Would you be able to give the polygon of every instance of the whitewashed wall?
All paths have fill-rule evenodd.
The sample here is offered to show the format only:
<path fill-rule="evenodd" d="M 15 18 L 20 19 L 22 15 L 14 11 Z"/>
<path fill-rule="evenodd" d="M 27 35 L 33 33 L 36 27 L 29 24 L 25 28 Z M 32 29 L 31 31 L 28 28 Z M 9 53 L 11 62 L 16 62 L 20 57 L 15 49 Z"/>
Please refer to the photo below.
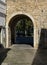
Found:
<path fill-rule="evenodd" d="M 5 25 L 5 21 L 6 9 L 6 4 L 4 2 L 4 5 L 1 1 L 5 2 L 5 0 L 0 0 L 0 26 L 4 26 Z"/>
<path fill-rule="evenodd" d="M 0 26 L 5 26 L 5 17 L 1 17 L 0 15 Z"/>
<path fill-rule="evenodd" d="M 4 3 L 0 1 L 0 12 L 4 13 L 5 15 L 6 13 L 6 3 Z"/>
<path fill-rule="evenodd" d="M 6 5 L 5 0 L 0 0 L 0 21 L 1 33 L 1 41 L 0 41 L 2 45 L 3 43 L 4 48 L 5 46 L 5 32 L 4 34 L 5 30 L 5 24 L 6 12 Z"/>
<path fill-rule="evenodd" d="M 6 2 L 6 0 L 0 0 L 1 1 Z"/>

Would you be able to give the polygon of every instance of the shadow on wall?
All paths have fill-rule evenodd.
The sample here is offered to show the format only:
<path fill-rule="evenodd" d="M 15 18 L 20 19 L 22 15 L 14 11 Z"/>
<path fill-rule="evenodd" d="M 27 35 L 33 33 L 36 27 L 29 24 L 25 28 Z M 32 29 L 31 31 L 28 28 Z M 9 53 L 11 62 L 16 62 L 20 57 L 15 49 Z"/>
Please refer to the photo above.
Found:
<path fill-rule="evenodd" d="M 47 65 L 47 29 L 41 29 L 41 33 L 40 37 L 39 46 L 37 50 L 33 61 L 31 65 Z"/>
<path fill-rule="evenodd" d="M 6 58 L 7 54 L 10 49 L 7 48 L 7 49 L 2 46 L 4 45 L 0 44 L 0 65 L 1 65 L 5 58 Z"/>
<path fill-rule="evenodd" d="M 47 48 L 47 29 L 41 29 L 41 31 L 39 43 L 39 48 Z"/>

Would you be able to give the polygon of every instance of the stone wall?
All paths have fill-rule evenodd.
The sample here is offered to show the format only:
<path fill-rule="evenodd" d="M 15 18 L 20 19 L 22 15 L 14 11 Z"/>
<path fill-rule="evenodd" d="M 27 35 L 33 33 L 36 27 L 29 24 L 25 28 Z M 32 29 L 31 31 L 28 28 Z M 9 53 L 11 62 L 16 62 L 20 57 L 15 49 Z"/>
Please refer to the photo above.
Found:
<path fill-rule="evenodd" d="M 47 30 L 47 0 L 7 0 L 7 17 L 6 17 L 6 28 L 8 23 L 10 22 L 11 16 L 14 14 L 19 12 L 19 13 L 22 12 L 22 13 L 27 13 L 28 15 L 32 16 L 34 20 L 35 29 L 34 30 L 36 30 L 36 34 L 35 37 L 37 42 L 36 42 L 36 45 L 35 45 L 37 47 L 40 40 L 40 37 L 41 37 L 41 32 L 43 29 L 46 29 Z M 47 36 L 46 39 L 47 39 Z M 38 36 L 36 37 L 36 36 Z"/>

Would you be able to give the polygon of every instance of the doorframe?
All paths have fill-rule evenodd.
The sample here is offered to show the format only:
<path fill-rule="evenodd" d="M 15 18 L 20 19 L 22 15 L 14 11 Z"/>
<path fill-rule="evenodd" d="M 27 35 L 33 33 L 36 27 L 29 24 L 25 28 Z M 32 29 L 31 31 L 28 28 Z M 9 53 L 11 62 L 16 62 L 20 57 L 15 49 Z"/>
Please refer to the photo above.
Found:
<path fill-rule="evenodd" d="M 1 34 L 0 38 L 1 37 L 0 42 L 2 45 L 3 41 L 3 35 L 2 37 L 3 30 L 2 32 L 3 28 L 1 25 L 0 30 L 0 36 Z"/>

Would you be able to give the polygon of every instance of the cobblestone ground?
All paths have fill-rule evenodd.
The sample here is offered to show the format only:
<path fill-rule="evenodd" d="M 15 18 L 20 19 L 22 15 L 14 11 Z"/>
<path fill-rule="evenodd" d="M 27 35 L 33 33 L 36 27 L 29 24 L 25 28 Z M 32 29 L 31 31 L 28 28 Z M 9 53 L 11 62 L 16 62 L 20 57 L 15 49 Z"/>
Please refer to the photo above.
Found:
<path fill-rule="evenodd" d="M 14 45 L 12 46 L 10 51 L 8 51 L 6 58 L 4 60 L 1 65 L 47 65 L 47 49 L 34 49 L 29 45 Z"/>

